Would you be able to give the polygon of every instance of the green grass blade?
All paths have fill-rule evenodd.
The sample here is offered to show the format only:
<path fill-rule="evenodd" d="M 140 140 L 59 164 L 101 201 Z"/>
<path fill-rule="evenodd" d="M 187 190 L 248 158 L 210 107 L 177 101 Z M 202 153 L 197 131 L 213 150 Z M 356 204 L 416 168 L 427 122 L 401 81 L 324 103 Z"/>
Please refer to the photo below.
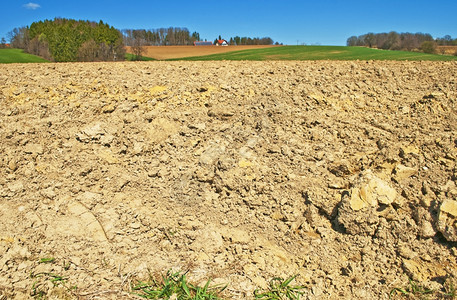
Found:
<path fill-rule="evenodd" d="M 182 288 L 188 297 L 192 296 L 191 295 L 190 291 L 185 280 L 185 278 L 184 276 L 181 286 Z"/>
<path fill-rule="evenodd" d="M 207 292 L 205 291 L 207 291 L 211 280 L 210 279 L 206 282 L 205 286 L 204 286 L 202 291 L 205 293 Z"/>
<path fill-rule="evenodd" d="M 43 263 L 47 264 L 48 263 L 53 263 L 55 260 L 55 258 L 43 258 L 41 259 L 40 259 L 38 263 L 41 263 L 39 264 Z"/>
<path fill-rule="evenodd" d="M 281 284 L 280 287 L 283 288 L 287 287 L 290 283 L 292 281 L 296 278 L 297 275 L 296 275 L 294 276 L 293 276 L 288 279 Z"/>

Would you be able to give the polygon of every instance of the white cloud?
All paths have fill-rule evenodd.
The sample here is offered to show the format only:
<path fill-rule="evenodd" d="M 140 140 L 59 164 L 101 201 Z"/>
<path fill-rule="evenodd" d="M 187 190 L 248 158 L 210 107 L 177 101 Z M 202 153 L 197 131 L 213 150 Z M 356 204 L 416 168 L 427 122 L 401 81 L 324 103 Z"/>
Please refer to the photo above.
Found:
<path fill-rule="evenodd" d="M 27 9 L 34 10 L 35 10 L 41 7 L 39 4 L 34 3 L 30 2 L 31 3 L 24 4 L 23 7 Z"/>

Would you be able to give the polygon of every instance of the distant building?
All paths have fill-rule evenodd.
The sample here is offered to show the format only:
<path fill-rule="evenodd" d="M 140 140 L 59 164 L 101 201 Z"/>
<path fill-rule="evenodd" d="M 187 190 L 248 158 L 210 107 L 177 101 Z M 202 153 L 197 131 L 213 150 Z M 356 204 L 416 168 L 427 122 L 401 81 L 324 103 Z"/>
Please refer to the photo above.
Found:
<path fill-rule="evenodd" d="M 194 46 L 211 46 L 214 44 L 210 41 L 195 41 L 194 44 Z"/>
<path fill-rule="evenodd" d="M 228 46 L 229 44 L 226 40 L 222 39 L 220 40 L 216 40 L 216 46 Z"/>

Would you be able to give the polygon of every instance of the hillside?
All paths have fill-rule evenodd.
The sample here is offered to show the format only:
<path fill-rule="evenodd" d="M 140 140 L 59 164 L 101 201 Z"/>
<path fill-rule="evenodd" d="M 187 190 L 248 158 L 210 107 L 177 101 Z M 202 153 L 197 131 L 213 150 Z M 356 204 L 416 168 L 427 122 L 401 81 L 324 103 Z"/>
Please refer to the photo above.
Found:
<path fill-rule="evenodd" d="M 144 46 L 144 51 L 143 55 L 147 57 L 153 58 L 158 60 L 162 60 L 191 57 L 196 56 L 202 56 L 214 54 L 219 54 L 236 51 L 244 50 L 261 49 L 273 47 L 277 47 L 278 46 L 252 45 L 250 46 Z M 133 53 L 132 47 L 126 47 L 127 53 Z"/>
<path fill-rule="evenodd" d="M 44 59 L 34 55 L 26 53 L 23 50 L 19 49 L 0 49 L 0 63 L 29 63 L 46 62 L 48 61 Z"/>
<path fill-rule="evenodd" d="M 195 61 L 218 60 L 254 60 L 252 61 L 263 60 L 386 60 L 403 61 L 407 60 L 414 61 L 424 60 L 433 61 L 448 61 L 457 60 L 457 56 L 448 56 L 444 55 L 428 54 L 417 52 L 383 50 L 361 47 L 325 46 L 277 46 L 268 48 L 241 50 L 243 51 L 233 51 L 222 53 L 191 57 L 177 58 L 174 60 L 188 60 Z"/>

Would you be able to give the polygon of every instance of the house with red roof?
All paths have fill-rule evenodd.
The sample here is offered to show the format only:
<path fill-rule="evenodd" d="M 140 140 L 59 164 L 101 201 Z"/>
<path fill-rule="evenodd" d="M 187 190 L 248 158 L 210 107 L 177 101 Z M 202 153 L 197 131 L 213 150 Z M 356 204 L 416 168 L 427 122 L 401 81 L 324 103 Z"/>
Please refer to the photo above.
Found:
<path fill-rule="evenodd" d="M 229 44 L 226 40 L 222 39 L 218 40 L 217 39 L 215 45 L 218 46 L 228 46 Z"/>

